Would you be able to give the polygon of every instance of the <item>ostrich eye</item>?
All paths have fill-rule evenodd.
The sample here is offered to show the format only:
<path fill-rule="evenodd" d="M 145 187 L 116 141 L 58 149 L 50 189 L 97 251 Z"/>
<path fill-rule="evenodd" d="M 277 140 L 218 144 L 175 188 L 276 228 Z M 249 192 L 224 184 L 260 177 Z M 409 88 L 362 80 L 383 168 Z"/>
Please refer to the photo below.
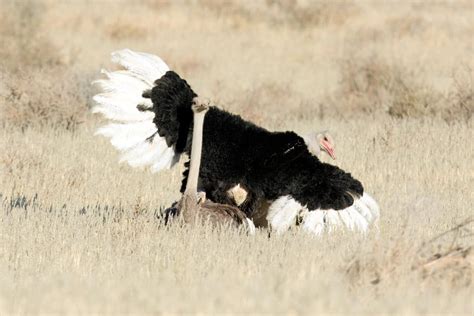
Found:
<path fill-rule="evenodd" d="M 328 141 L 327 137 L 324 137 L 324 140 L 327 141 Z"/>

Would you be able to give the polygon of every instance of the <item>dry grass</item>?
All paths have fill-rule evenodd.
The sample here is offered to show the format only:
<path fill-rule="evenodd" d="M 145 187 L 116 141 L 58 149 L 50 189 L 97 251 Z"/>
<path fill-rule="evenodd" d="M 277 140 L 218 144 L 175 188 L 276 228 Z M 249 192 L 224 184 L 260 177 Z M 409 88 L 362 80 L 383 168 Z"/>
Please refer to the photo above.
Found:
<path fill-rule="evenodd" d="M 473 135 L 471 126 L 460 124 L 448 125 L 442 121 L 382 121 L 365 128 L 365 121 L 357 120 L 342 124 L 335 119 L 315 120 L 314 124 L 330 124 L 336 131 L 341 166 L 351 170 L 379 200 L 383 211 L 380 231 L 363 238 L 347 234 L 316 240 L 298 232 L 268 239 L 266 231 L 249 238 L 232 231 L 216 232 L 175 227 L 165 228 L 157 217 L 159 210 L 177 198 L 180 169 L 156 176 L 115 163 L 118 155 L 103 140 L 94 137 L 91 123 L 74 133 L 51 131 L 38 133 L 35 129 L 15 132 L 3 130 L 2 140 L 9 144 L 2 154 L 2 199 L 0 229 L 3 310 L 7 312 L 83 312 L 116 313 L 120 311 L 139 313 L 164 311 L 173 312 L 300 312 L 319 311 L 329 313 L 444 312 L 469 313 L 472 290 L 472 223 L 429 242 L 434 238 L 472 215 L 472 177 L 469 173 L 473 148 L 469 141 Z M 454 141 L 471 156 L 439 150 L 439 144 Z M 364 139 L 366 146 L 354 146 Z"/>
<path fill-rule="evenodd" d="M 93 78 L 84 74 L 82 78 L 65 67 L 55 67 L 51 69 L 46 68 L 38 69 L 22 70 L 13 74 L 7 72 L 3 78 L 4 90 L 1 112 L 4 124 L 14 125 L 23 129 L 29 126 L 59 128 L 69 130 L 75 129 L 83 122 L 88 109 L 88 100 L 92 92 L 89 81 Z"/>
<path fill-rule="evenodd" d="M 1 0 L 0 18 L 2 22 L 0 24 L 0 37 L 1 35 L 0 55 L 1 65 L 14 71 L 26 66 L 31 67 L 50 67 L 60 63 L 55 48 L 50 42 L 46 34 L 41 32 L 42 18 L 45 8 L 43 4 L 37 1 L 31 0 L 27 0 L 15 2 L 5 0 Z"/>
<path fill-rule="evenodd" d="M 398 4 L 367 2 L 317 3 L 297 1 L 237 2 L 198 1 L 192 6 L 149 0 L 128 3 L 32 1 L 9 2 L 0 0 L 0 299 L 0 314 L 36 313 L 85 314 L 215 313 L 424 314 L 473 314 L 473 224 L 472 219 L 474 145 L 472 69 L 472 4 L 460 2 L 439 2 L 427 4 Z M 317 240 L 295 230 L 284 236 L 268 238 L 265 230 L 250 238 L 235 231 L 212 231 L 206 228 L 163 227 L 159 217 L 160 210 L 178 198 L 181 168 L 156 175 L 117 164 L 117 154 L 105 140 L 93 136 L 98 120 L 87 113 L 92 92 L 88 83 L 107 65 L 110 51 L 124 47 L 158 53 L 191 83 L 195 90 L 217 101 L 223 107 L 271 129 L 291 129 L 300 132 L 329 128 L 336 137 L 339 166 L 352 172 L 379 201 L 382 211 L 380 230 L 365 237 L 339 234 Z"/>
<path fill-rule="evenodd" d="M 371 113 L 381 112 L 397 118 L 414 118 L 438 116 L 447 121 L 458 120 L 470 120 L 474 112 L 474 94 L 470 77 L 473 73 L 468 66 L 460 67 L 452 77 L 453 82 L 447 93 L 443 93 L 424 83 L 419 80 L 420 75 L 414 71 L 400 65 L 389 65 L 381 61 L 375 56 L 359 58 L 354 54 L 347 60 L 341 62 L 341 79 L 339 91 L 331 97 L 329 104 L 335 108 L 342 115 L 350 115 L 358 112 Z"/>

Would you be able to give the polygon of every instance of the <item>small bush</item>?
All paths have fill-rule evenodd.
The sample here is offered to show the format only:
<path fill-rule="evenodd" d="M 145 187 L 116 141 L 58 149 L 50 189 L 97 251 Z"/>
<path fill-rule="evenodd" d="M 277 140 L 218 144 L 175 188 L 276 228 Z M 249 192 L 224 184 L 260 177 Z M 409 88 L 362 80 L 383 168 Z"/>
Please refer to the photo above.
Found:
<path fill-rule="evenodd" d="M 73 130 L 83 121 L 88 109 L 87 101 L 90 95 L 89 78 L 81 78 L 59 66 L 52 69 L 43 69 L 14 72 L 3 72 L 2 80 L 3 84 L 0 92 L 0 122 L 4 125 L 12 125 L 20 128 L 50 126 Z"/>
<path fill-rule="evenodd" d="M 288 26 L 299 28 L 305 28 L 328 24 L 343 24 L 348 19 L 358 13 L 358 8 L 353 2 L 338 3 L 309 1 L 304 3 L 294 0 L 269 0 L 258 2 L 247 1 L 235 2 L 211 0 L 199 0 L 196 4 L 212 11 L 220 16 L 224 16 L 231 19 L 263 22 L 267 24 Z"/>
<path fill-rule="evenodd" d="M 354 58 L 342 62 L 341 67 L 341 75 L 340 90 L 338 95 L 338 99 L 346 103 L 347 107 L 353 111 L 357 111 L 361 110 L 369 113 L 380 111 L 388 112 L 390 115 L 398 117 L 416 116 L 421 115 L 427 110 L 429 102 L 429 92 L 424 88 L 419 87 L 414 83 L 409 81 L 410 76 L 404 72 L 402 68 L 387 64 L 375 58 Z"/>
<path fill-rule="evenodd" d="M 473 78 L 473 74 L 472 70 L 469 66 L 465 66 L 453 74 L 453 82 L 454 80 L 453 88 L 448 96 L 449 104 L 450 105 L 445 114 L 445 119 L 450 120 L 454 119 L 457 117 L 463 118 L 465 121 L 472 119 L 474 112 L 474 101 Z"/>
<path fill-rule="evenodd" d="M 269 10 L 265 10 L 270 13 L 273 9 L 273 15 L 268 18 L 272 19 L 275 22 L 288 24 L 303 28 L 317 25 L 334 24 L 344 24 L 346 20 L 357 13 L 358 8 L 355 4 L 348 2 L 343 3 L 324 1 L 309 1 L 305 3 L 301 3 L 295 0 L 267 0 L 266 2 Z"/>
<path fill-rule="evenodd" d="M 306 99 L 295 91 L 289 86 L 273 82 L 266 82 L 249 89 L 242 93 L 236 98 L 229 100 L 225 100 L 221 103 L 229 106 L 229 110 L 233 112 L 239 113 L 246 119 L 261 125 L 273 120 L 279 122 L 275 125 L 280 125 L 290 117 L 295 115 L 299 119 L 306 119 L 315 115 L 320 117 L 319 108 L 315 108 L 310 101 Z"/>
<path fill-rule="evenodd" d="M 352 58 L 341 62 L 340 72 L 341 72 L 340 86 L 335 95 L 330 98 L 331 107 L 342 113 L 354 113 L 359 112 L 370 113 L 381 112 L 397 118 L 415 117 L 438 116 L 448 121 L 456 119 L 471 119 L 474 107 L 473 102 L 472 83 L 467 75 L 454 78 L 454 85 L 449 93 L 445 94 L 422 82 L 422 76 L 409 70 L 402 65 L 389 64 L 375 57 L 367 58 Z"/>
<path fill-rule="evenodd" d="M 129 21 L 126 19 L 121 18 L 116 20 L 105 27 L 105 32 L 111 39 L 116 40 L 121 40 L 129 38 L 132 39 L 143 39 L 147 37 L 149 31 L 145 27 L 138 25 L 136 21 Z"/>

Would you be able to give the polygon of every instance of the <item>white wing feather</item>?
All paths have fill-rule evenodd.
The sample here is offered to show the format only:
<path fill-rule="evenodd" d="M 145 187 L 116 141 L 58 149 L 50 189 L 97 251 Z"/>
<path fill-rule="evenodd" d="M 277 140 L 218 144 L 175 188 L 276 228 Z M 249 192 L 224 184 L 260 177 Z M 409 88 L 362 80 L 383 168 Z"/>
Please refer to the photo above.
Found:
<path fill-rule="evenodd" d="M 298 214 L 302 209 L 301 204 L 296 201 L 290 196 L 282 196 L 273 202 L 270 206 L 268 211 L 267 220 L 270 225 L 274 231 L 278 234 L 283 233 L 288 230 L 291 225 L 293 225 Z"/>
<path fill-rule="evenodd" d="M 177 160 L 178 156 L 172 147 L 168 147 L 164 138 L 157 135 L 157 128 L 153 121 L 155 114 L 151 111 L 141 111 L 136 108 L 139 104 L 150 109 L 153 105 L 151 100 L 142 97 L 143 92 L 152 88 L 155 81 L 163 76 L 170 68 L 157 56 L 139 52 L 135 52 L 128 49 L 112 52 L 112 61 L 122 66 L 125 70 L 110 72 L 106 70 L 101 70 L 106 78 L 97 80 L 93 82 L 100 89 L 100 93 L 94 96 L 95 105 L 92 110 L 93 113 L 100 113 L 106 118 L 115 122 L 106 125 L 98 129 L 96 134 L 110 138 L 111 144 L 122 153 L 120 161 L 126 161 L 131 167 L 150 167 L 151 172 L 157 172 L 161 170 L 171 168 Z"/>
<path fill-rule="evenodd" d="M 367 232 L 371 226 L 376 224 L 380 215 L 380 211 L 376 201 L 365 192 L 360 198 L 356 198 L 353 205 L 345 209 L 339 210 L 335 210 L 331 209 L 327 210 L 318 209 L 309 211 L 290 196 L 283 196 L 276 200 L 270 205 L 267 219 L 270 226 L 273 230 L 280 234 L 288 230 L 292 225 L 296 225 L 296 217 L 300 215 L 303 219 L 301 225 L 304 230 L 318 236 L 322 235 L 325 232 L 331 232 L 342 228 L 363 233 Z"/>
<path fill-rule="evenodd" d="M 128 49 L 123 49 L 112 53 L 112 61 L 119 64 L 131 72 L 133 75 L 142 80 L 151 86 L 152 86 L 154 81 L 158 79 L 166 73 L 169 69 L 165 62 L 158 57 L 150 54 L 139 52 L 135 52 Z"/>

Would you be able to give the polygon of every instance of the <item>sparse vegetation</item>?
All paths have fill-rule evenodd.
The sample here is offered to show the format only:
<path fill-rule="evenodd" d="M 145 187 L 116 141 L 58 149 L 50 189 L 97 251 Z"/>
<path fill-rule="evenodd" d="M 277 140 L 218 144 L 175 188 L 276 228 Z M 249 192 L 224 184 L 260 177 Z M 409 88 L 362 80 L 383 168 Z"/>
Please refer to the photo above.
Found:
<path fill-rule="evenodd" d="M 88 109 L 88 105 L 92 89 L 88 88 L 91 78 L 85 75 L 82 79 L 76 74 L 72 73 L 65 67 L 54 67 L 50 69 L 22 69 L 14 74 L 10 73 L 6 74 L 3 81 L 4 91 L 1 97 L 2 103 L 2 114 L 3 124 L 25 129 L 30 126 L 38 127 L 61 128 L 68 130 L 75 130 L 79 124 L 83 123 Z"/>
<path fill-rule="evenodd" d="M 286 0 L 270 0 L 253 2 L 251 1 L 235 1 L 201 0 L 195 3 L 195 5 L 214 12 L 217 16 L 230 20 L 234 26 L 238 26 L 244 23 L 265 23 L 274 27 L 288 27 L 302 29 L 306 29 L 320 26 L 344 24 L 351 16 L 357 15 L 359 8 L 354 1 L 338 2 L 322 2 L 308 1 Z"/>
<path fill-rule="evenodd" d="M 13 71 L 27 67 L 50 67 L 59 64 L 60 61 L 56 52 L 57 48 L 50 42 L 47 35 L 42 30 L 44 5 L 40 2 L 32 0 L 13 1 L 1 0 L 0 23 L 0 38 L 1 42 L 0 49 L 0 66 L 7 68 Z"/>
<path fill-rule="evenodd" d="M 361 2 L 307 2 L 301 1 L 229 2 L 202 0 L 191 5 L 151 0 L 126 2 L 36 1 L 0 1 L 0 314 L 50 313 L 95 314 L 206 313 L 430 314 L 434 313 L 473 314 L 473 272 L 472 163 L 474 156 L 472 49 L 472 4 L 466 1 L 421 4 Z M 158 214 L 179 197 L 182 167 L 158 175 L 117 163 L 117 154 L 104 139 L 93 136 L 99 118 L 89 114 L 92 81 L 104 66 L 109 67 L 109 52 L 125 47 L 159 54 L 201 94 L 209 97 L 223 107 L 271 129 L 291 129 L 300 132 L 328 129 L 335 135 L 338 155 L 337 164 L 353 173 L 378 200 L 383 211 L 379 229 L 364 237 L 340 233 L 317 240 L 298 231 L 269 239 L 266 230 L 251 238 L 238 232 L 163 225 Z"/>
<path fill-rule="evenodd" d="M 474 112 L 474 104 L 472 96 L 472 86 L 465 70 L 458 75 L 461 79 L 453 77 L 453 85 L 448 93 L 443 93 L 424 83 L 420 82 L 421 75 L 413 70 L 408 70 L 400 65 L 389 65 L 381 61 L 376 57 L 358 58 L 353 55 L 350 59 L 341 62 L 341 79 L 338 93 L 332 97 L 330 102 L 340 113 L 353 114 L 359 112 L 372 113 L 381 112 L 396 118 L 415 118 L 439 116 L 449 121 L 458 120 L 469 120 Z M 466 72 L 470 74 L 471 70 Z"/>
<path fill-rule="evenodd" d="M 334 101 L 340 108 L 341 113 L 349 109 L 354 112 L 358 112 L 362 111 L 367 113 L 380 112 L 385 113 L 397 118 L 430 116 L 436 113 L 440 96 L 436 91 L 420 84 L 416 80 L 417 75 L 406 70 L 398 65 L 388 65 L 373 56 L 363 59 L 352 56 L 350 59 L 342 63 L 340 93 L 336 95 Z M 344 100 L 338 104 L 339 100 Z"/>

